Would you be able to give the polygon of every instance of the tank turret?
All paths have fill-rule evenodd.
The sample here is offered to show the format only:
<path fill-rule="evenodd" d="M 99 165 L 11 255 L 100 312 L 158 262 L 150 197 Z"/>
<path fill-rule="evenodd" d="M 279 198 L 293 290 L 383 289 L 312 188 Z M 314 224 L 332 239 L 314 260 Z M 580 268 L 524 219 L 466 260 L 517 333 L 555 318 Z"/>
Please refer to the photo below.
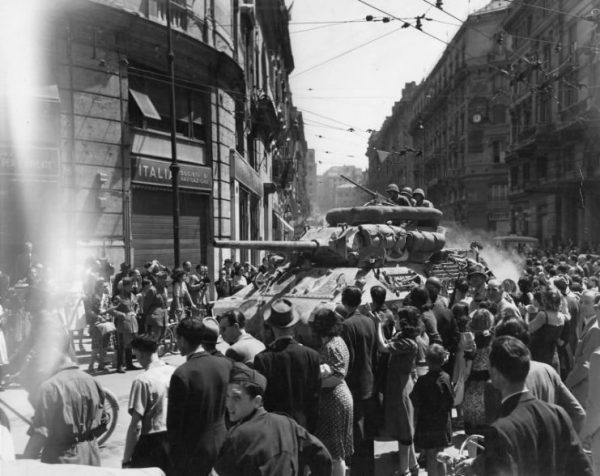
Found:
<path fill-rule="evenodd" d="M 375 201 L 365 206 L 333 209 L 326 214 L 327 226 L 307 228 L 302 236 L 295 241 L 237 241 L 214 239 L 214 246 L 221 248 L 262 250 L 288 256 L 285 264 L 269 270 L 233 296 L 218 300 L 214 303 L 213 314 L 217 316 L 228 310 L 236 309 L 244 313 L 247 319 L 246 330 L 263 338 L 263 314 L 274 299 L 285 297 L 293 302 L 303 324 L 298 327 L 305 343 L 310 344 L 310 333 L 306 325 L 314 311 L 321 306 L 334 306 L 340 302 L 343 289 L 352 284 L 363 289 L 362 302 L 368 306 L 371 300 L 370 289 L 376 285 L 386 287 L 389 305 L 399 304 L 413 286 L 423 284 L 431 268 L 442 269 L 439 264 L 445 242 L 445 230 L 438 226 L 442 217 L 441 211 L 431 208 L 392 206 Z M 430 262 L 433 254 L 436 258 Z"/>
<path fill-rule="evenodd" d="M 366 206 L 360 207 L 334 209 L 327 214 L 328 227 L 308 228 L 297 241 L 250 241 L 214 240 L 214 245 L 221 248 L 248 249 L 294 253 L 295 257 L 300 256 L 304 259 L 310 259 L 315 265 L 336 266 L 346 266 L 364 268 L 382 267 L 405 262 L 423 263 L 432 254 L 442 249 L 445 243 L 444 231 L 435 227 L 426 228 L 422 230 L 416 228 L 421 221 L 430 224 L 438 223 L 442 212 L 432 208 L 395 207 L 387 206 Z"/>

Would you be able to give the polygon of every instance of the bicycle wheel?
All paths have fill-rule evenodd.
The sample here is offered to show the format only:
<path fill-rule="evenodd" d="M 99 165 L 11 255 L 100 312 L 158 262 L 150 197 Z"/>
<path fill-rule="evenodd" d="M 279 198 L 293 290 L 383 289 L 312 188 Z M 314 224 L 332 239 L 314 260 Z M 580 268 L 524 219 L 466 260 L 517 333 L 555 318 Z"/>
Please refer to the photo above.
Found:
<path fill-rule="evenodd" d="M 107 425 L 105 432 L 100 435 L 97 440 L 99 446 L 104 444 L 112 434 L 115 430 L 118 418 L 119 410 L 119 406 L 117 398 L 112 391 L 104 388 L 105 399 L 104 408 L 105 412 L 108 417 Z"/>
<path fill-rule="evenodd" d="M 168 327 L 167 332 L 168 337 L 169 341 L 169 352 L 174 353 L 172 354 L 177 354 L 179 351 L 177 344 L 177 340 L 176 336 L 175 331 L 176 324 L 175 324 Z"/>

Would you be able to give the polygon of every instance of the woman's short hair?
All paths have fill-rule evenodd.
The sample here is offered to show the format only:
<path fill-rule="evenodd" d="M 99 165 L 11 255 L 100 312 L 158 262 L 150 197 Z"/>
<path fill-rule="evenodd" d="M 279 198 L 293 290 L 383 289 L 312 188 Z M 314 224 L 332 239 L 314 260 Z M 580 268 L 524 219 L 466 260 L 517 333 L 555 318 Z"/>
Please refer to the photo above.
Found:
<path fill-rule="evenodd" d="M 327 308 L 323 308 L 316 311 L 314 319 L 311 323 L 311 327 L 318 336 L 325 337 L 332 337 L 340 335 L 342 324 L 339 314 L 332 310 Z"/>
<path fill-rule="evenodd" d="M 406 337 L 414 339 L 422 333 L 423 325 L 421 317 L 421 313 L 419 309 L 413 306 L 403 306 L 398 308 L 396 312 L 402 334 Z"/>
<path fill-rule="evenodd" d="M 550 311 L 559 311 L 562 300 L 560 293 L 556 290 L 547 290 L 543 296 L 543 300 L 544 308 Z"/>

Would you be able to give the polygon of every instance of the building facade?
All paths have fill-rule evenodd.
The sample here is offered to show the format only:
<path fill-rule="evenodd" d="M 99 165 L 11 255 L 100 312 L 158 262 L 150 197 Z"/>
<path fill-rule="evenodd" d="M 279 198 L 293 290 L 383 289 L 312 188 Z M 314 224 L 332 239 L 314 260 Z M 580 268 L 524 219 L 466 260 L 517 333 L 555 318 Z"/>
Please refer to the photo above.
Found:
<path fill-rule="evenodd" d="M 580 246 L 597 245 L 600 240 L 600 138 L 598 132 L 600 116 L 598 112 L 600 79 L 599 61 L 600 43 L 596 2 L 575 0 L 559 1 L 516 3 L 503 25 L 512 51 L 510 60 L 511 138 L 507 162 L 510 169 L 510 188 L 509 192 L 511 225 L 516 233 L 535 236 L 547 247 L 572 243 Z"/>
<path fill-rule="evenodd" d="M 407 84 L 401 100 L 396 103 L 391 116 L 386 119 L 380 131 L 372 136 L 369 145 L 369 184 L 381 191 L 387 182 L 396 181 L 399 186 L 421 187 L 435 206 L 444 212 L 445 221 L 474 229 L 481 229 L 499 233 L 508 233 L 510 225 L 507 196 L 508 184 L 505 154 L 509 142 L 508 95 L 503 93 L 509 83 L 501 71 L 508 63 L 508 50 L 498 35 L 511 3 L 503 0 L 493 0 L 490 4 L 470 15 L 452 39 L 428 76 L 417 86 L 412 83 Z M 379 148 L 394 153 L 381 163 Z"/>
<path fill-rule="evenodd" d="M 161 0 L 82 0 L 44 4 L 38 42 L 40 64 L 29 95 L 33 120 L 28 136 L 15 136 L 9 113 L 0 129 L 3 159 L 0 163 L 0 221 L 3 225 L 0 243 L 0 267 L 19 279 L 19 256 L 23 255 L 25 242 L 32 242 L 34 260 L 47 263 L 67 257 L 72 264 L 89 256 L 106 257 L 116 263 L 125 261 L 139 267 L 152 258 L 173 267 L 173 213 L 170 165 L 172 157 L 169 67 L 167 61 L 167 4 Z M 213 249 L 212 237 L 240 239 L 272 239 L 279 231 L 285 210 L 291 209 L 290 220 L 299 216 L 296 172 L 306 152 L 302 122 L 294 108 L 287 78 L 294 67 L 288 31 L 289 13 L 282 0 L 231 1 L 227 0 L 171 1 L 171 21 L 175 70 L 176 153 L 180 166 L 180 235 L 181 259 L 216 267 L 231 251 Z M 8 96 L 4 93 L 1 106 L 5 112 L 12 110 Z M 236 252 L 235 259 L 259 259 L 244 252 Z"/>
<path fill-rule="evenodd" d="M 330 209 L 343 206 L 354 206 L 361 205 L 371 199 L 370 196 L 357 187 L 340 176 L 344 175 L 360 185 L 365 185 L 365 175 L 360 168 L 353 166 L 333 166 L 328 169 L 321 175 L 317 176 L 317 205 L 320 214 L 324 216 Z"/>
<path fill-rule="evenodd" d="M 369 161 L 367 176 L 368 187 L 385 195 L 385 190 L 388 184 L 395 183 L 400 187 L 409 186 L 414 187 L 413 183 L 415 176 L 414 164 L 420 155 L 413 145 L 413 139 L 409 132 L 409 127 L 412 116 L 412 99 L 418 88 L 415 82 L 406 83 L 402 91 L 401 99 L 394 104 L 391 115 L 387 117 L 379 130 L 372 133 L 369 139 L 369 146 L 366 154 Z"/>

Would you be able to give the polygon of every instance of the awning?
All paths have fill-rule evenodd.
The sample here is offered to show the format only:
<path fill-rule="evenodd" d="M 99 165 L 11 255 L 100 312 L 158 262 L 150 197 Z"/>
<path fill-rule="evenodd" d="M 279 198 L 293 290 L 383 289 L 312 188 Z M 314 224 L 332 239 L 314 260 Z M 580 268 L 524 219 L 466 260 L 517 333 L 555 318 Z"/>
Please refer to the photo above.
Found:
<path fill-rule="evenodd" d="M 33 96 L 39 99 L 52 102 L 60 102 L 58 87 L 56 84 L 51 84 L 42 86 L 41 86 L 34 91 Z"/>
<path fill-rule="evenodd" d="M 277 217 L 284 227 L 288 229 L 288 231 L 294 232 L 295 231 L 293 226 L 290 225 L 282 216 L 275 212 L 273 212 L 276 217 Z"/>
<path fill-rule="evenodd" d="M 130 89 L 130 93 L 144 117 L 157 120 L 161 120 L 161 117 L 158 112 L 149 96 L 143 93 Z"/>

